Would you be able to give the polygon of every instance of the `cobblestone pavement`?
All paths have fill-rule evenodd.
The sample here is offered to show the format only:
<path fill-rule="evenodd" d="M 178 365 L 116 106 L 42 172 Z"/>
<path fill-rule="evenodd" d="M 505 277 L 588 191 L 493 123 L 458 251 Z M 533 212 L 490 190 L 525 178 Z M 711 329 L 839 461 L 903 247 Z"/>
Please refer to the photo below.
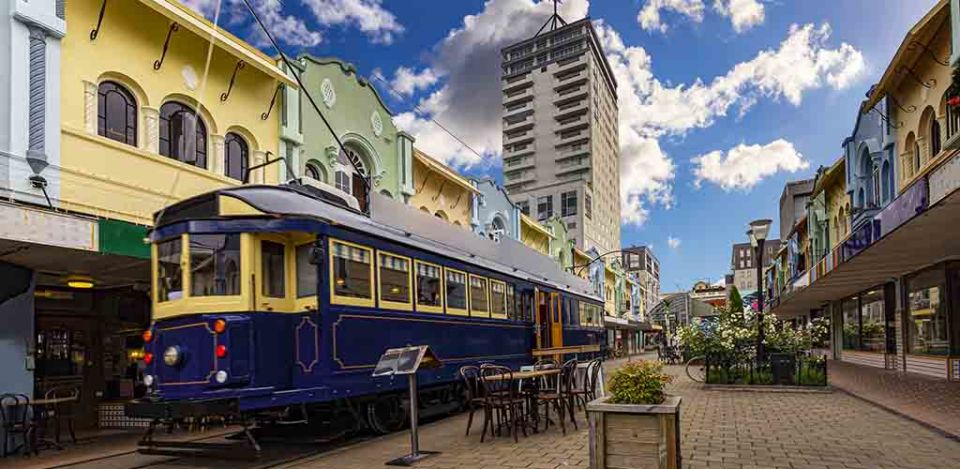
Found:
<path fill-rule="evenodd" d="M 667 370 L 677 378 L 669 392 L 682 396 L 682 449 L 685 468 L 944 468 L 960 466 L 960 444 L 909 420 L 843 393 L 723 391 L 706 390 L 686 378 L 681 367 L 673 366 Z M 518 444 L 505 437 L 481 443 L 477 421 L 469 437 L 464 437 L 466 415 L 458 416 L 421 427 L 421 448 L 444 452 L 418 463 L 417 467 L 442 468 L 580 468 L 588 466 L 587 425 L 582 413 L 578 417 L 580 429 L 562 436 L 558 428 L 521 439 Z M 409 449 L 408 433 L 399 433 L 298 462 L 287 467 L 354 469 L 382 467 L 384 462 L 407 453 Z"/>
<path fill-rule="evenodd" d="M 952 382 L 916 374 L 897 373 L 891 370 L 856 365 L 839 361 L 830 361 L 829 366 L 829 375 L 831 384 L 852 394 L 923 422 L 960 439 L 960 383 Z"/>

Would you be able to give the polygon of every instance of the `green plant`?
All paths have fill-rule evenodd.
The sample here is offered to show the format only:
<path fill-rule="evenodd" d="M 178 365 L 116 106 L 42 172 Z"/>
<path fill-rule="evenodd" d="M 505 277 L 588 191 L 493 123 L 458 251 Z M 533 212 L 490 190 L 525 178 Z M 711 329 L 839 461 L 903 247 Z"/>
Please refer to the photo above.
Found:
<path fill-rule="evenodd" d="M 673 378 L 663 372 L 664 366 L 660 362 L 643 360 L 627 363 L 612 373 L 609 382 L 608 389 L 611 395 L 609 402 L 617 404 L 659 404 L 663 402 L 665 397 L 664 388 Z"/>

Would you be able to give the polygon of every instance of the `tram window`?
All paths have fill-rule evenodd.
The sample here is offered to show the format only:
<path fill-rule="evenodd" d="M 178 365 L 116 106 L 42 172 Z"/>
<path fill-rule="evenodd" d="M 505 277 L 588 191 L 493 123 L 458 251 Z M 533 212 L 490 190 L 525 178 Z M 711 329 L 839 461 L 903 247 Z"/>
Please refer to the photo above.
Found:
<path fill-rule="evenodd" d="M 569 325 L 580 325 L 582 322 L 579 316 L 579 304 L 577 300 L 571 298 L 569 301 L 570 306 L 569 311 Z"/>
<path fill-rule="evenodd" d="M 512 320 L 516 320 L 520 319 L 517 314 L 516 296 L 515 291 L 515 286 L 511 284 L 507 284 L 506 287 L 505 297 L 506 303 L 506 312 L 508 319 Z"/>
<path fill-rule="evenodd" d="M 381 301 L 409 304 L 411 302 L 410 295 L 410 260 L 406 258 L 396 256 L 381 252 L 379 255 L 379 265 L 380 297 Z"/>
<path fill-rule="evenodd" d="M 446 287 L 447 307 L 451 309 L 456 309 L 464 311 L 467 309 L 467 275 L 462 272 L 446 269 Z"/>
<path fill-rule="evenodd" d="M 470 288 L 471 310 L 472 313 L 480 313 L 481 316 L 489 316 L 489 302 L 487 288 L 487 279 L 471 275 L 470 278 Z"/>
<path fill-rule="evenodd" d="M 439 266 L 418 261 L 416 263 L 416 276 L 417 304 L 418 310 L 424 310 L 435 309 L 431 312 L 441 312 L 442 305 L 441 271 Z"/>
<path fill-rule="evenodd" d="M 372 300 L 372 250 L 339 242 L 333 242 L 333 260 L 334 295 L 340 297 L 347 298 Z"/>
<path fill-rule="evenodd" d="M 506 317 L 506 289 L 504 283 L 497 281 L 491 280 L 490 285 L 490 309 L 492 317 L 496 318 L 505 319 Z"/>
<path fill-rule="evenodd" d="M 310 262 L 313 251 L 313 242 L 296 246 L 296 284 L 298 298 L 313 296 L 317 294 L 317 266 Z"/>
<path fill-rule="evenodd" d="M 194 297 L 240 295 L 240 234 L 207 234 L 205 235 L 190 235 L 189 240 L 189 250 L 191 286 L 190 295 Z"/>
<path fill-rule="evenodd" d="M 175 300 L 182 298 L 182 275 L 181 266 L 182 244 L 180 237 L 166 241 L 157 244 L 157 270 L 158 285 L 157 300 L 160 302 Z"/>
<path fill-rule="evenodd" d="M 283 244 L 269 241 L 261 241 L 262 281 L 262 294 L 266 297 L 277 298 L 281 298 L 285 297 L 285 269 L 284 254 L 285 250 Z"/>

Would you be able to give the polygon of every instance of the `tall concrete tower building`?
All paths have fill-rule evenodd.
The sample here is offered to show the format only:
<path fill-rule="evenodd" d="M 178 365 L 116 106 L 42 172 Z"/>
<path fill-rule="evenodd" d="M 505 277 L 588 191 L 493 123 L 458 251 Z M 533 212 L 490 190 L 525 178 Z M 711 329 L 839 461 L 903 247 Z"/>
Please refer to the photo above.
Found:
<path fill-rule="evenodd" d="M 555 14 L 533 38 L 502 48 L 502 111 L 504 184 L 512 200 L 526 213 L 541 220 L 557 215 L 565 222 L 578 247 L 585 250 L 596 247 L 601 253 L 620 248 L 620 199 L 617 85 L 593 25 L 587 18 L 568 24 Z"/>

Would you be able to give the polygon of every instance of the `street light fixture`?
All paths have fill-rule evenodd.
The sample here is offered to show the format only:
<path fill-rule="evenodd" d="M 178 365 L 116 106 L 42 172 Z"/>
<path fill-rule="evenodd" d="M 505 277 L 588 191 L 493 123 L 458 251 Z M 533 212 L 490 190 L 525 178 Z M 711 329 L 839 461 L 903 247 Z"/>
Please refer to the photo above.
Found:
<path fill-rule="evenodd" d="M 755 249 L 757 297 L 757 356 L 758 360 L 764 360 L 766 356 L 764 343 L 765 337 L 763 325 L 763 311 L 764 297 L 762 276 L 764 244 L 767 237 L 772 220 L 768 219 L 760 219 L 751 222 L 747 232 L 751 245 Z"/>

